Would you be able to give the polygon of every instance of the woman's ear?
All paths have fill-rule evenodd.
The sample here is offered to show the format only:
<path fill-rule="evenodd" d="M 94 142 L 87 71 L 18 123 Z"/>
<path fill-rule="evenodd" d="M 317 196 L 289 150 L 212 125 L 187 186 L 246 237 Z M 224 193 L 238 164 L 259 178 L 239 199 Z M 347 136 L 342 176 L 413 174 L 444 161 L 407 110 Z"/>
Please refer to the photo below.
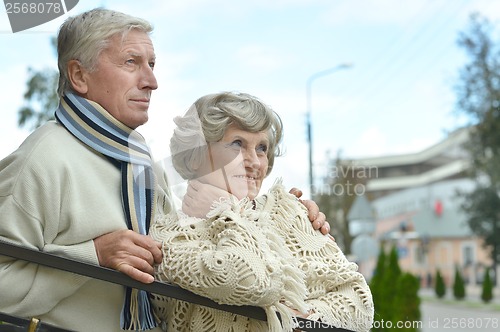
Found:
<path fill-rule="evenodd" d="M 78 93 L 82 95 L 86 94 L 88 90 L 88 84 L 86 80 L 86 70 L 78 60 L 70 60 L 68 63 L 68 77 L 73 89 Z"/>

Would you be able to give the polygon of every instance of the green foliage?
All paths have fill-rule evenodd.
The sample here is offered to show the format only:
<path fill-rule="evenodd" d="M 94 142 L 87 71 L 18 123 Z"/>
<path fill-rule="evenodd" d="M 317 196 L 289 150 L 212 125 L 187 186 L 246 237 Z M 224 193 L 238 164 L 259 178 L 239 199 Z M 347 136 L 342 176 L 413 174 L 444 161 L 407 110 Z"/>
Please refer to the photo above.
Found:
<path fill-rule="evenodd" d="M 469 118 L 472 126 L 469 141 L 466 147 L 471 156 L 471 162 L 470 177 L 477 180 L 478 185 L 476 189 L 468 193 L 462 193 L 464 200 L 463 208 L 467 215 L 469 226 L 475 234 L 485 238 L 485 244 L 492 247 L 492 258 L 495 264 L 500 263 L 500 237 L 494 235 L 500 231 L 500 199 L 497 195 L 500 191 L 500 140 L 500 42 L 492 39 L 491 34 L 494 28 L 488 20 L 476 13 L 470 16 L 470 22 L 467 30 L 461 33 L 457 43 L 465 50 L 469 60 L 460 71 L 460 79 L 456 87 L 458 104 L 458 110 Z"/>
<path fill-rule="evenodd" d="M 394 245 L 387 256 L 382 247 L 379 254 L 375 274 L 370 282 L 370 286 L 375 306 L 375 321 L 373 331 L 389 331 L 386 322 L 407 321 L 413 321 L 416 317 L 420 317 L 420 309 L 419 311 L 420 300 L 418 296 L 419 282 L 417 278 L 407 273 L 402 273 L 398 261 L 398 252 Z"/>
<path fill-rule="evenodd" d="M 443 277 L 442 276 L 439 269 L 436 271 L 435 282 L 435 293 L 438 298 L 442 298 L 445 296 L 446 292 L 446 288 Z"/>
<path fill-rule="evenodd" d="M 487 268 L 484 277 L 482 287 L 481 299 L 486 303 L 490 302 L 493 298 L 493 286 L 492 281 L 490 277 L 490 270 L 491 269 Z"/>
<path fill-rule="evenodd" d="M 18 123 L 20 127 L 25 126 L 29 126 L 29 129 L 33 130 L 47 121 L 54 118 L 54 112 L 58 104 L 59 99 L 57 94 L 58 72 L 53 70 L 48 69 L 41 71 L 36 71 L 28 67 L 29 77 L 27 84 L 27 90 L 24 95 L 25 104 L 18 112 Z"/>
<path fill-rule="evenodd" d="M 58 105 L 59 99 L 57 94 L 57 90 L 59 75 L 58 71 L 51 69 L 46 69 L 38 71 L 28 67 L 28 75 L 27 88 L 24 97 L 25 105 L 18 110 L 18 124 L 20 127 L 27 126 L 31 130 L 37 128 L 48 120 L 54 119 L 54 111 Z M 57 49 L 57 39 L 52 36 L 51 41 L 54 51 Z"/>
<path fill-rule="evenodd" d="M 412 323 L 421 320 L 421 316 L 420 305 L 421 301 L 418 295 L 418 293 L 420 286 L 419 279 L 410 273 L 403 273 L 398 279 L 396 285 L 394 303 L 393 307 L 392 326 L 394 331 L 401 330 L 397 328 L 398 321 L 400 324 L 405 323 L 404 327 L 404 331 L 417 331 L 418 326 Z"/>
<path fill-rule="evenodd" d="M 465 199 L 462 205 L 462 209 L 466 212 L 469 226 L 474 233 L 483 238 L 486 244 L 490 245 L 493 249 L 492 257 L 497 264 L 498 262 L 498 255 L 500 248 L 500 238 L 498 235 L 500 231 L 500 198 L 497 190 L 495 187 L 486 185 L 479 185 L 474 191 L 469 194 L 465 195 Z"/>
<path fill-rule="evenodd" d="M 384 272 L 386 268 L 386 256 L 385 252 L 382 247 L 379 253 L 376 268 L 374 274 L 370 282 L 370 287 L 374 303 L 375 313 L 374 320 L 380 322 L 382 318 L 381 311 L 382 313 L 384 303 L 383 290 L 383 280 Z M 372 331 L 383 331 L 379 328 L 377 329 L 373 328 Z M 378 324 L 375 326 L 379 326 L 382 324 Z"/>
<path fill-rule="evenodd" d="M 383 302 L 382 309 L 386 320 L 392 320 L 395 308 L 394 305 L 396 294 L 394 289 L 399 277 L 401 276 L 401 271 L 398 260 L 399 260 L 398 253 L 396 246 L 392 246 L 388 256 L 386 267 L 383 278 L 383 288 L 382 292 L 384 300 Z"/>
<path fill-rule="evenodd" d="M 453 294 L 456 300 L 461 300 L 465 298 L 465 286 L 463 278 L 458 268 L 459 267 L 455 267 L 455 275 L 453 285 Z"/>
<path fill-rule="evenodd" d="M 370 287 L 372 290 L 381 286 L 385 269 L 386 265 L 386 256 L 385 252 L 382 247 L 378 255 L 377 264 L 375 269 L 374 274 L 370 282 Z"/>

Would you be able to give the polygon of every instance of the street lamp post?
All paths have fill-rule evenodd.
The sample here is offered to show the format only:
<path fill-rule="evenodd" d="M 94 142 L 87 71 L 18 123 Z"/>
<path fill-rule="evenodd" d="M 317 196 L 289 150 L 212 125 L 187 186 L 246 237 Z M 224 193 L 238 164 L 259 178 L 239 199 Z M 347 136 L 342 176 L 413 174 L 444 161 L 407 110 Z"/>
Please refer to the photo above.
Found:
<path fill-rule="evenodd" d="M 307 135 L 309 151 L 309 180 L 310 192 L 311 198 L 313 195 L 314 184 L 313 181 L 313 165 L 312 154 L 313 156 L 312 147 L 312 130 L 311 113 L 312 109 L 311 96 L 311 89 L 313 81 L 319 78 L 330 74 L 334 72 L 342 69 L 346 69 L 352 67 L 352 64 L 344 63 L 328 69 L 315 73 L 309 77 L 306 83 L 306 91 L 307 113 L 306 121 L 307 123 Z"/>

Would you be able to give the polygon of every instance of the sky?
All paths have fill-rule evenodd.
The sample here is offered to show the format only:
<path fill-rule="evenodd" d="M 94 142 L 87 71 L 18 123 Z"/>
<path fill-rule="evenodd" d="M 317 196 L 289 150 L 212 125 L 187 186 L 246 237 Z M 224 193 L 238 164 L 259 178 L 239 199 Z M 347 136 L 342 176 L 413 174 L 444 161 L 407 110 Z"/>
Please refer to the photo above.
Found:
<path fill-rule="evenodd" d="M 307 101 L 305 84 L 315 74 L 335 67 L 330 73 L 312 80 L 310 98 L 313 139 L 313 158 L 315 181 L 320 181 L 326 172 L 327 160 L 340 154 L 341 158 L 359 158 L 418 152 L 437 143 L 467 121 L 456 110 L 456 94 L 454 88 L 459 78 L 459 69 L 468 61 L 465 52 L 457 44 L 459 32 L 466 30 L 470 14 L 477 11 L 495 24 L 500 24 L 500 1 L 490 0 L 262 0 L 140 0 L 80 0 L 74 9 L 55 20 L 22 32 L 12 33 L 6 11 L 0 7 L 0 97 L 2 101 L 0 128 L 0 159 L 13 152 L 29 134 L 29 130 L 17 126 L 17 113 L 23 102 L 29 67 L 38 70 L 57 69 L 56 55 L 49 41 L 67 17 L 97 7 L 104 7 L 147 19 L 154 25 L 153 40 L 157 59 L 155 69 L 159 87 L 153 94 L 148 122 L 139 129 L 150 145 L 156 159 L 168 157 L 168 143 L 173 127 L 172 117 L 183 114 L 195 100 L 205 94 L 223 91 L 245 92 L 258 97 L 280 114 L 284 124 L 284 156 L 277 158 L 271 178 L 282 177 L 286 187 L 299 187 L 308 196 L 308 150 L 306 126 Z"/>

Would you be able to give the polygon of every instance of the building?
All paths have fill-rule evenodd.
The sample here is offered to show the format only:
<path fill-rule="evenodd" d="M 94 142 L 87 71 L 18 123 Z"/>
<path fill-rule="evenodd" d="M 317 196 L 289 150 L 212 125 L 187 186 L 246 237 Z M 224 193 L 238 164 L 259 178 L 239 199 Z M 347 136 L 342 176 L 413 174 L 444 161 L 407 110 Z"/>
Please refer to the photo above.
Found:
<path fill-rule="evenodd" d="M 409 271 L 420 277 L 422 287 L 431 286 L 437 269 L 441 271 L 447 285 L 452 286 L 455 268 L 459 268 L 470 288 L 478 286 L 482 281 L 485 269 L 492 264 L 482 240 L 473 234 L 467 223 L 466 217 L 460 207 L 462 200 L 458 192 L 470 192 L 476 184 L 465 175 L 470 163 L 463 145 L 468 139 L 469 128 L 464 128 L 451 133 L 445 140 L 417 153 L 351 160 L 346 163 L 357 169 L 371 169 L 372 176 L 366 182 L 366 194 L 374 211 L 375 221 L 375 229 L 371 236 L 387 246 L 397 245 L 402 269 Z M 371 262 L 371 267 L 375 266 L 375 262 Z"/>

